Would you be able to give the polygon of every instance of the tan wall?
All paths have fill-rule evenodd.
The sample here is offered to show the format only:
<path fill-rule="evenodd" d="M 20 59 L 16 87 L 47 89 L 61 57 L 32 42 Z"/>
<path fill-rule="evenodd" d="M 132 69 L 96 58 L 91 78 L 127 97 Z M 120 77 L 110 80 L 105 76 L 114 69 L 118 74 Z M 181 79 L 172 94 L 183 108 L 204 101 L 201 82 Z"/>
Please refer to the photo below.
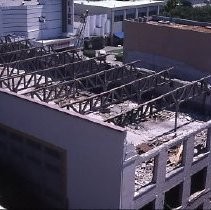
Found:
<path fill-rule="evenodd" d="M 203 33 L 194 31 L 186 30 L 181 30 L 165 26 L 155 25 L 135 22 L 125 21 L 123 26 L 125 35 L 124 52 L 129 52 L 133 51 L 147 53 L 169 58 L 172 59 L 183 62 L 195 68 L 200 69 L 207 72 L 211 72 L 211 33 Z"/>

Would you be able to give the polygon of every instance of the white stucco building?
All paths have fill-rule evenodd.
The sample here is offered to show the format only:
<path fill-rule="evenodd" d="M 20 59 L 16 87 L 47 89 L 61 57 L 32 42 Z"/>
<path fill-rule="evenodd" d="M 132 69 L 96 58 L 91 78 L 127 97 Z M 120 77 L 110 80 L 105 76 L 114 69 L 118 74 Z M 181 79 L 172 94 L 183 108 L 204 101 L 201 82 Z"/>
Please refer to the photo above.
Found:
<path fill-rule="evenodd" d="M 142 0 L 144 1 L 117 1 L 113 0 L 95 1 L 91 1 L 77 0 L 75 1 L 74 2 L 74 13 L 75 15 L 79 15 L 85 11 L 85 10 L 89 10 L 89 15 L 96 15 L 107 14 L 107 17 L 110 21 L 109 28 L 110 26 L 109 32 L 110 30 L 111 35 L 116 34 L 118 34 L 122 32 L 122 23 L 124 19 L 134 19 L 140 17 L 152 15 L 157 15 L 163 7 L 164 1 Z"/>
<path fill-rule="evenodd" d="M 73 0 L 33 0 L 29 1 L 13 0 L 0 0 L 0 35 L 12 34 L 21 35 L 25 36 L 31 39 L 49 39 L 61 37 L 67 33 L 72 32 L 73 28 Z"/>

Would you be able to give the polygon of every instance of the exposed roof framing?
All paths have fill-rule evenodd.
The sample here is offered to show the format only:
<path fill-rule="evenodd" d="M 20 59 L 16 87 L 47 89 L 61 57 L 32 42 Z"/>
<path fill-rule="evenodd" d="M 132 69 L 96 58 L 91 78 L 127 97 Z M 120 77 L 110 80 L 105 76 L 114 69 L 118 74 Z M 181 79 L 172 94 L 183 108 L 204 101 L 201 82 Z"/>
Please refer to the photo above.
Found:
<path fill-rule="evenodd" d="M 170 77 L 170 68 L 157 73 L 140 68 L 146 65 L 141 61 L 136 61 L 120 66 L 111 67 L 106 61 L 106 55 L 82 61 L 76 48 L 60 52 L 56 52 L 51 46 L 32 47 L 30 41 L 26 39 L 17 41 L 15 37 L 10 36 L 0 37 L 0 87 L 9 89 L 14 92 L 35 98 L 45 102 L 53 101 L 63 108 L 71 109 L 81 114 L 87 114 L 94 111 L 104 111 L 105 108 L 109 107 L 113 116 L 104 121 L 110 122 L 123 127 L 131 124 L 135 124 L 165 109 L 171 108 L 175 108 L 175 131 L 177 128 L 177 121 L 180 105 L 184 102 L 190 101 L 196 97 L 201 96 L 204 98 L 211 93 L 211 89 L 208 83 L 211 77 L 211 75 L 187 84 L 173 90 L 174 86 L 174 82 Z M 112 111 L 113 104 L 118 104 L 124 107 L 127 100 L 134 100 L 137 105 L 135 108 L 125 108 L 128 110 L 115 116 L 116 111 Z M 166 86 L 168 92 L 155 98 L 154 93 L 158 95 L 161 90 L 160 85 L 164 90 Z"/>
<path fill-rule="evenodd" d="M 68 81 L 53 85 L 45 87 L 40 88 L 36 90 L 32 91 L 28 93 L 32 98 L 37 97 L 42 101 L 48 102 L 53 100 L 60 99 L 64 97 L 73 97 L 81 91 L 87 91 L 100 87 L 104 89 L 102 90 L 107 90 L 109 84 L 113 83 L 114 84 L 124 84 L 125 81 L 131 81 L 135 79 L 133 78 L 139 78 L 145 76 L 146 76 L 146 72 L 141 71 L 141 70 L 136 68 L 136 64 L 140 62 L 141 61 L 136 61 L 125 65 L 120 67 L 117 67 L 102 71 L 83 77 L 74 80 Z"/>
<path fill-rule="evenodd" d="M 53 83 L 53 81 L 60 81 L 71 80 L 80 76 L 83 76 L 89 73 L 96 72 L 98 72 L 106 69 L 108 65 L 104 62 L 97 62 L 93 57 L 93 59 L 77 62 L 70 63 L 63 65 L 61 65 L 45 69 L 31 72 L 24 73 L 20 73 L 17 75 L 4 78 L 0 79 L 0 87 L 9 89 L 12 91 L 16 92 L 29 88 L 33 87 L 37 88 L 41 86 L 46 86 Z M 10 70 L 9 74 L 12 75 Z"/>
<path fill-rule="evenodd" d="M 165 94 L 153 99 L 134 108 L 130 110 L 105 120 L 107 122 L 111 122 L 117 125 L 121 126 L 125 126 L 129 124 L 137 123 L 146 118 L 147 117 L 151 116 L 154 114 L 167 108 L 175 107 L 179 107 L 180 104 L 184 102 L 188 101 L 198 96 L 205 94 L 205 95 L 211 93 L 211 89 L 210 89 L 208 84 L 208 80 L 211 76 L 208 76 L 196 81 L 178 88 Z"/>
<path fill-rule="evenodd" d="M 9 43 L 14 42 L 15 41 L 15 37 L 11 36 L 12 35 L 7 35 L 5 36 L 0 36 L 0 44 Z"/>
<path fill-rule="evenodd" d="M 30 40 L 26 39 L 25 40 L 21 40 L 12 42 L 2 43 L 0 45 L 0 53 L 5 53 L 14 51 L 18 50 L 31 48 L 32 46 L 30 42 Z"/>
<path fill-rule="evenodd" d="M 23 70 L 32 72 L 34 71 L 41 70 L 66 64 L 72 63 L 79 60 L 78 56 L 76 56 L 74 51 L 70 50 L 66 50 L 68 51 L 65 51 L 57 53 L 52 53 L 40 56 L 30 58 L 23 60 L 15 61 L 10 63 L 6 63 L 4 64 L 0 73 L 0 78 L 3 77 L 9 77 L 14 75 L 15 74 L 19 75 L 20 71 L 16 71 L 19 70 Z"/>
<path fill-rule="evenodd" d="M 51 46 L 42 46 L 40 47 L 33 47 L 26 49 L 22 49 L 9 52 L 5 53 L 0 53 L 0 63 L 4 64 L 5 63 L 10 63 L 15 61 L 22 60 L 29 58 L 35 57 L 37 56 L 41 56 L 49 53 L 53 53 L 55 52 Z"/>
<path fill-rule="evenodd" d="M 169 71 L 170 69 L 157 73 L 143 78 L 141 78 L 133 81 L 124 85 L 117 87 L 105 92 L 95 95 L 92 96 L 82 100 L 67 104 L 62 105 L 61 107 L 63 107 L 72 108 L 73 110 L 82 114 L 89 113 L 87 112 L 99 110 L 107 107 L 113 104 L 121 103 L 122 102 L 129 99 L 136 98 L 138 102 L 139 101 L 141 97 L 142 94 L 148 91 L 152 90 L 156 87 L 166 84 L 170 84 L 171 82 Z"/>

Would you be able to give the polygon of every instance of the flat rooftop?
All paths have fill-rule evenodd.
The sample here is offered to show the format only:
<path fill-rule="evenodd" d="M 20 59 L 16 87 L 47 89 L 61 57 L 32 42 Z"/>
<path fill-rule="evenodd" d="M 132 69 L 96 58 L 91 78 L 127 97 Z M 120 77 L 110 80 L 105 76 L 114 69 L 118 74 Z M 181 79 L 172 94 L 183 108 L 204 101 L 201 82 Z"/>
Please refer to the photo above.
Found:
<path fill-rule="evenodd" d="M 128 20 L 126 21 L 135 22 L 145 23 L 147 24 L 165 27 L 168 27 L 183 30 L 189 30 L 204 33 L 211 33 L 211 23 L 207 22 L 201 22 L 185 19 L 177 18 L 173 18 L 162 16 L 152 15 L 154 16 L 146 17 L 142 17 L 138 19 L 132 20 Z"/>
<path fill-rule="evenodd" d="M 154 5 L 163 4 L 163 1 L 159 1 L 147 0 L 140 1 L 136 0 L 137 1 L 116 1 L 112 0 L 94 1 L 79 1 L 77 0 L 73 2 L 76 4 L 81 4 L 91 6 L 95 6 L 109 8 L 118 8 L 129 7 L 138 6 L 151 5 L 156 4 Z"/>
<path fill-rule="evenodd" d="M 211 33 L 211 26 L 198 26 L 192 25 L 180 24 L 168 21 L 164 21 L 160 20 L 161 21 L 148 21 L 147 23 L 149 24 L 162 26 L 167 27 L 176 28 L 182 30 L 188 30 L 200 32 L 207 33 Z"/>

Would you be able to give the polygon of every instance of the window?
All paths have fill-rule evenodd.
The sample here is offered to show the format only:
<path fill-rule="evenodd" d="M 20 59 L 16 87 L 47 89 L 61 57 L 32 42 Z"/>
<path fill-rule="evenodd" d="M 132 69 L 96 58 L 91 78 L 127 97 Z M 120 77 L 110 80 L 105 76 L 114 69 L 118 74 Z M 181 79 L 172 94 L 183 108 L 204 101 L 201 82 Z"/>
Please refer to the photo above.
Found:
<path fill-rule="evenodd" d="M 202 131 L 201 132 L 196 134 L 194 138 L 194 156 L 193 161 L 198 160 L 199 156 L 204 154 L 208 152 L 209 148 L 208 149 L 207 134 L 208 130 L 206 129 Z"/>
<path fill-rule="evenodd" d="M 126 19 L 135 19 L 135 15 L 136 11 L 135 9 L 128 9 L 126 13 Z"/>
<path fill-rule="evenodd" d="M 115 15 L 114 20 L 114 22 L 119 22 L 123 21 L 124 18 L 123 15 Z"/>
<path fill-rule="evenodd" d="M 67 19 L 68 25 L 72 25 L 72 17 L 71 13 L 68 13 L 67 18 L 68 16 L 68 21 Z"/>
<path fill-rule="evenodd" d="M 153 184 L 155 180 L 154 179 L 154 173 L 155 157 L 152 158 L 137 165 L 135 169 L 135 191 L 137 191 L 142 188 L 147 186 L 148 185 Z"/>
<path fill-rule="evenodd" d="M 122 10 L 117 10 L 119 11 L 115 11 L 114 22 L 119 22 L 123 21 L 124 17 L 124 11 Z"/>
<path fill-rule="evenodd" d="M 71 19 L 68 19 L 68 25 L 72 25 L 72 23 Z"/>
<path fill-rule="evenodd" d="M 153 201 L 145 205 L 141 208 L 138 210 L 154 210 L 155 208 L 155 202 L 153 199 Z"/>
<path fill-rule="evenodd" d="M 180 184 L 172 188 L 168 191 L 165 193 L 164 208 L 164 209 L 168 210 L 166 209 L 171 209 L 176 208 L 180 206 L 181 206 L 182 199 L 182 195 L 183 183 L 180 183 Z"/>
<path fill-rule="evenodd" d="M 159 11 L 161 14 L 164 10 L 164 6 L 160 5 L 159 10 Z"/>
<path fill-rule="evenodd" d="M 147 8 L 145 7 L 141 8 L 139 8 L 138 11 L 138 17 L 143 17 L 147 15 Z"/>
<path fill-rule="evenodd" d="M 168 173 L 182 166 L 183 164 L 182 165 L 183 159 L 183 143 L 181 144 L 179 144 L 172 147 L 168 149 L 168 158 L 166 168 L 166 172 Z"/>
<path fill-rule="evenodd" d="M 195 207 L 195 210 L 202 210 L 203 208 L 203 204 L 199 205 L 196 209 Z"/>
<path fill-rule="evenodd" d="M 200 171 L 191 176 L 191 195 L 197 192 L 201 191 L 205 189 L 205 185 L 207 172 L 207 168 L 205 168 Z"/>
<path fill-rule="evenodd" d="M 149 7 L 149 16 L 156 15 L 157 15 L 157 12 L 158 8 L 154 6 L 150 6 L 152 7 Z"/>

